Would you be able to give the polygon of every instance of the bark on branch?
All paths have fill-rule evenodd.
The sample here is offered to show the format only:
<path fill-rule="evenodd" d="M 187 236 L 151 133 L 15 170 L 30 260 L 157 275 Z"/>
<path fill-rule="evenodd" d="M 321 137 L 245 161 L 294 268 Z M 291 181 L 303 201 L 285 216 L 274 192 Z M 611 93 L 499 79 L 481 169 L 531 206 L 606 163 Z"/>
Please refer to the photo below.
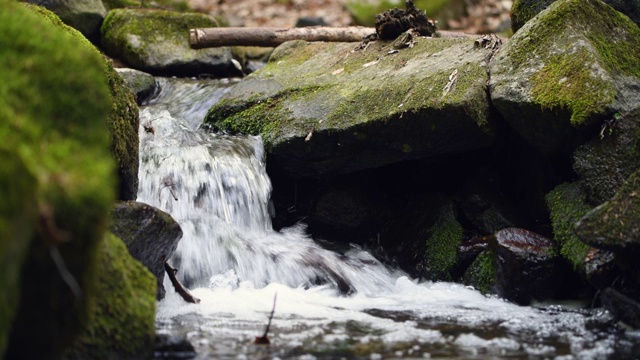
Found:
<path fill-rule="evenodd" d="M 190 29 L 189 37 L 189 41 L 192 48 L 218 47 L 221 46 L 251 46 L 274 47 L 291 40 L 321 41 L 330 42 L 361 42 L 365 36 L 375 33 L 375 29 L 365 27 L 353 26 L 351 27 L 314 27 L 288 28 L 279 28 L 261 27 L 257 28 L 237 27 L 201 28 Z"/>
<path fill-rule="evenodd" d="M 177 270 L 169 265 L 166 261 L 164 265 L 165 270 L 169 277 L 171 282 L 173 285 L 176 291 L 186 302 L 195 303 L 200 303 L 200 299 L 193 296 L 179 281 L 176 277 Z"/>

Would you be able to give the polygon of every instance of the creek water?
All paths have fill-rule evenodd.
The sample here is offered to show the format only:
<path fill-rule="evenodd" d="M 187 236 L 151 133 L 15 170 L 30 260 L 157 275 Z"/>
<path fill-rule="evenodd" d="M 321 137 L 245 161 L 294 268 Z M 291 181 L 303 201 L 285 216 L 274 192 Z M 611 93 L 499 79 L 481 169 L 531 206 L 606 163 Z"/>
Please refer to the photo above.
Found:
<path fill-rule="evenodd" d="M 171 214 L 180 224 L 184 233 L 175 255 L 169 261 L 179 269 L 178 276 L 202 302 L 188 305 L 166 282 L 167 296 L 157 304 L 157 332 L 177 339 L 184 338 L 194 346 L 196 359 L 369 359 L 416 358 L 514 359 L 545 358 L 576 359 L 631 358 L 639 351 L 640 335 L 614 323 L 606 311 L 565 305 L 518 306 L 496 297 L 485 296 L 471 288 L 452 283 L 420 282 L 395 269 L 387 267 L 356 245 L 341 253 L 323 249 L 306 233 L 304 223 L 277 232 L 272 230 L 270 201 L 271 183 L 266 173 L 262 143 L 259 137 L 212 134 L 198 128 L 207 110 L 235 83 L 231 80 L 196 80 L 159 78 L 160 93 L 141 109 L 139 201 L 151 204 Z M 263 333 L 275 303 L 275 309 L 268 335 L 272 345 L 255 345 L 252 341 Z M 169 354 L 156 353 L 157 358 L 179 358 L 190 354 L 176 352 Z"/>

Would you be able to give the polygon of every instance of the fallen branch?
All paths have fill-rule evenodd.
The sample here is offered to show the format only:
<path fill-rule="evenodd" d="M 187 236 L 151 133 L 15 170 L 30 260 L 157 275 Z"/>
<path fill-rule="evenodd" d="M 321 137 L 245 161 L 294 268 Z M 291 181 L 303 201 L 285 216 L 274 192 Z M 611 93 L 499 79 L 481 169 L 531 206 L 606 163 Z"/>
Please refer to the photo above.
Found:
<path fill-rule="evenodd" d="M 287 41 L 296 40 L 336 42 L 360 42 L 365 36 L 375 33 L 375 29 L 371 28 L 356 26 L 350 27 L 317 27 L 283 28 L 259 27 L 252 28 L 246 27 L 234 27 L 200 28 L 190 29 L 189 36 L 189 41 L 192 48 L 218 47 L 221 46 L 250 46 L 273 47 L 277 46 Z"/>
<path fill-rule="evenodd" d="M 195 297 L 182 285 L 176 277 L 177 269 L 173 268 L 165 261 L 164 267 L 167 274 L 177 293 L 181 295 L 181 296 L 186 302 L 195 303 L 200 303 L 200 299 Z"/>
<path fill-rule="evenodd" d="M 256 344 L 269 345 L 270 341 L 268 337 L 267 337 L 273 317 L 274 315 L 277 297 L 277 291 L 274 296 L 273 305 L 268 321 L 266 328 L 262 336 L 254 338 L 254 343 Z"/>
<path fill-rule="evenodd" d="M 251 28 L 243 27 L 221 27 L 217 28 L 198 28 L 190 29 L 189 42 L 192 48 L 202 48 L 228 46 L 246 46 L 275 47 L 287 41 L 295 40 L 337 42 L 362 42 L 364 37 L 377 33 L 374 28 L 360 27 L 324 27 L 282 28 L 258 27 Z M 457 31 L 438 31 L 435 37 L 474 38 L 478 38 L 478 35 L 472 35 Z"/>

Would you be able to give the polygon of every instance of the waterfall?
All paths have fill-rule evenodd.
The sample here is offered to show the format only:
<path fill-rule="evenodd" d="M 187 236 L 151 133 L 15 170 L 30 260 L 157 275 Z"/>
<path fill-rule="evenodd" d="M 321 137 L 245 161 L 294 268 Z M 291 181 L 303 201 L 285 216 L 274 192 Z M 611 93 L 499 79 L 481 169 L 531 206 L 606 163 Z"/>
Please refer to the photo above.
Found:
<path fill-rule="evenodd" d="M 343 255 L 320 248 L 306 233 L 302 224 L 277 232 L 272 230 L 269 206 L 271 183 L 266 173 L 262 140 L 258 137 L 216 135 L 194 127 L 194 117 L 203 116 L 201 103 L 189 110 L 183 103 L 163 104 L 162 99 L 174 99 L 180 95 L 191 99 L 195 92 L 202 99 L 202 87 L 174 86 L 165 80 L 159 96 L 155 101 L 159 106 L 142 109 L 140 117 L 140 175 L 138 201 L 144 202 L 170 213 L 181 226 L 184 234 L 171 261 L 180 269 L 179 276 L 187 286 L 201 286 L 231 281 L 234 287 L 241 281 L 249 281 L 259 288 L 275 281 L 293 287 L 308 287 L 325 284 L 343 293 L 379 291 L 390 286 L 400 273 L 389 270 L 367 253 L 355 247 Z"/>

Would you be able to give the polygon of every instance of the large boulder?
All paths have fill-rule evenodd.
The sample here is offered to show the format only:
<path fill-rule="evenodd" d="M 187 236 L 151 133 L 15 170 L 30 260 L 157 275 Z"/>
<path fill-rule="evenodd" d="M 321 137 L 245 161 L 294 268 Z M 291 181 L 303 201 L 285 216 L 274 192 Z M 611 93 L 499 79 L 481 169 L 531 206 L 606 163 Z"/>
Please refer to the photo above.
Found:
<path fill-rule="evenodd" d="M 84 327 L 82 333 L 65 355 L 65 359 L 148 359 L 152 357 L 155 339 L 156 279 L 147 269 L 130 255 L 122 241 L 115 235 L 108 233 L 98 247 L 96 290 L 100 295 L 90 305 L 90 309 L 88 325 Z"/>
<path fill-rule="evenodd" d="M 640 85 L 640 28 L 625 16 L 598 0 L 558 0 L 525 25 L 498 52 L 491 63 L 491 74 L 490 89 L 492 102 L 510 125 L 522 136 L 539 150 L 548 154 L 566 154 L 585 139 L 587 133 L 617 113 L 626 113 L 640 106 L 640 94 L 636 90 Z M 609 30 L 615 23 L 616 31 Z"/>
<path fill-rule="evenodd" d="M 113 233 L 121 238 L 128 248 L 131 255 L 145 266 L 155 275 L 157 283 L 157 298 L 162 299 L 166 293 L 163 284 L 165 271 L 164 264 L 173 254 L 183 233 L 177 222 L 167 213 L 146 204 L 131 201 L 117 203 L 112 213 L 112 222 L 110 228 Z"/>
<path fill-rule="evenodd" d="M 94 43 L 99 45 L 100 37 L 100 29 L 103 20 L 107 12 L 101 0 L 24 0 L 26 1 L 46 8 L 60 17 L 63 22 L 81 32 L 83 35 Z"/>
<path fill-rule="evenodd" d="M 112 105 L 102 57 L 77 31 L 66 31 L 22 4 L 2 0 L 0 4 L 0 67 L 3 80 L 0 84 L 0 133 L 3 169 L 14 171 L 13 177 L 25 182 L 21 186 L 28 187 L 31 180 L 35 182 L 25 198 L 26 202 L 18 206 L 9 218 L 3 217 L 2 223 L 10 222 L 9 230 L 27 229 L 21 237 L 31 236 L 27 239 L 16 236 L 11 241 L 24 241 L 28 252 L 22 265 L 20 286 L 14 289 L 20 300 L 14 319 L 5 358 L 58 358 L 73 340 L 87 316 L 88 305 L 96 295 L 95 289 L 98 248 L 108 221 L 108 214 L 115 197 L 115 165 L 108 149 L 109 141 L 107 118 Z M 20 258 L 19 250 L 13 245 L 2 250 L 15 251 L 13 259 L 7 259 L 6 252 L 1 256 L 3 269 L 12 269 Z M 17 187 L 8 178 L 9 186 L 2 186 L 3 198 L 9 205 L 18 194 L 9 192 Z M 37 204 L 38 218 L 20 216 L 35 200 Z M 0 338 L 6 339 L 6 332 Z"/>
<path fill-rule="evenodd" d="M 125 62 L 130 67 L 157 75 L 195 76 L 205 74 L 219 76 L 227 76 L 238 75 L 241 71 L 239 63 L 233 59 L 231 49 L 227 47 L 200 49 L 192 49 L 189 45 L 189 28 L 207 28 L 220 26 L 221 21 L 204 14 L 175 12 L 162 10 L 134 9 L 114 9 L 108 13 L 101 28 L 102 38 L 102 45 L 106 53 Z"/>
<path fill-rule="evenodd" d="M 288 42 L 275 49 L 266 66 L 238 83 L 207 114 L 206 121 L 218 130 L 262 135 L 269 156 L 294 177 L 322 177 L 348 173 L 407 160 L 468 151 L 492 145 L 495 134 L 486 92 L 487 68 L 492 49 L 474 45 L 474 40 L 445 38 L 417 38 L 415 45 L 395 50 L 391 42 L 378 41 L 360 50 L 354 43 L 309 43 L 302 41 Z"/>
<path fill-rule="evenodd" d="M 511 10 L 511 20 L 512 30 L 515 32 L 523 26 L 528 21 L 556 0 L 514 0 Z M 633 0 L 602 0 L 618 11 L 626 15 L 634 22 L 640 25 L 640 2 Z"/>

